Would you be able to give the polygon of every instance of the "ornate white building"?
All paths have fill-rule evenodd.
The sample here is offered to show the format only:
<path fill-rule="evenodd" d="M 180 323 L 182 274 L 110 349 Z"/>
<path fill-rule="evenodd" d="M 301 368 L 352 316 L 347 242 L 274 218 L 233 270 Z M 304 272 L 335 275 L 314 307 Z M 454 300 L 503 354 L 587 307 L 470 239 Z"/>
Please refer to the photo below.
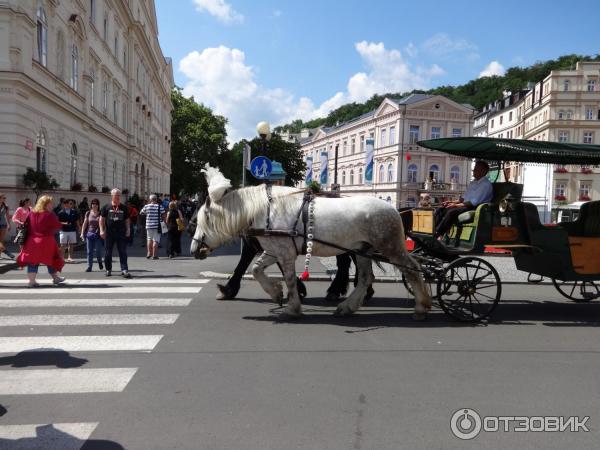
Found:
<path fill-rule="evenodd" d="M 337 182 L 340 186 L 342 195 L 366 195 L 378 197 L 397 206 L 415 206 L 422 194 L 430 194 L 434 199 L 457 198 L 464 190 L 471 179 L 471 164 L 469 160 L 422 148 L 415 143 L 420 140 L 447 137 L 472 136 L 474 109 L 469 105 L 459 104 L 445 97 L 420 94 L 412 94 L 402 99 L 385 98 L 378 108 L 351 121 L 329 128 L 323 127 L 312 131 L 304 130 L 298 139 L 305 159 L 312 158 L 313 180 L 319 180 L 321 153 L 328 152 L 328 187 L 334 183 L 335 149 L 338 153 Z M 372 184 L 365 184 L 364 175 L 366 159 L 366 140 L 370 138 L 374 139 L 374 171 Z"/>
<path fill-rule="evenodd" d="M 82 184 L 81 197 L 92 184 L 100 191 L 103 186 L 126 188 L 132 193 L 165 192 L 169 191 L 170 169 L 171 88 L 173 84 L 172 65 L 170 59 L 164 57 L 159 44 L 154 2 L 148 0 L 0 0 L 0 160 L 0 191 L 7 193 L 13 210 L 18 199 L 31 194 L 22 190 L 22 176 L 28 167 L 46 172 L 60 183 L 60 190 L 70 190 L 73 185 Z M 66 196 L 79 197 L 72 192 L 65 192 Z"/>

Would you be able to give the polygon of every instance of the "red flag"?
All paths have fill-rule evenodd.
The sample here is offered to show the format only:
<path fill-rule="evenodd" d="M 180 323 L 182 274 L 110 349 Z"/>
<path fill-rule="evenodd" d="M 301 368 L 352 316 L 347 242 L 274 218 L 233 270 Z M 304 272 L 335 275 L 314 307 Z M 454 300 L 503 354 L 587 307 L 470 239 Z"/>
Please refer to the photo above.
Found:
<path fill-rule="evenodd" d="M 406 156 L 406 160 L 409 161 L 411 160 L 411 156 L 410 153 L 407 153 Z"/>

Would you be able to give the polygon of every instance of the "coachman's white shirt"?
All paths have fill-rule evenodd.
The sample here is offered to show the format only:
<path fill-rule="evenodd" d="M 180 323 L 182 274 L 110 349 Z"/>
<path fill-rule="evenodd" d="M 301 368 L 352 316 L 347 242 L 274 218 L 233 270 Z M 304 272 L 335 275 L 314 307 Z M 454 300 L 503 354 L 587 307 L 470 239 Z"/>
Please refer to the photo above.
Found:
<path fill-rule="evenodd" d="M 488 178 L 485 176 L 477 180 L 473 180 L 469 185 L 463 197 L 463 202 L 469 202 L 475 207 L 482 203 L 486 203 L 491 201 L 493 197 L 493 188 L 492 184 Z"/>

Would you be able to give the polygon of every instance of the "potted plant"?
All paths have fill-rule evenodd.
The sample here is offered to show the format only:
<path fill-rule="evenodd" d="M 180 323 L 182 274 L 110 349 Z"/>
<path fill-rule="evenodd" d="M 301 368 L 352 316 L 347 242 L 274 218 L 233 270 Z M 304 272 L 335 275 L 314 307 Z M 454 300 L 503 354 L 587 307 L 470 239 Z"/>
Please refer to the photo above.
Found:
<path fill-rule="evenodd" d="M 98 191 L 97 187 L 94 185 L 92 184 L 88 186 L 88 192 L 94 193 Z"/>
<path fill-rule="evenodd" d="M 26 172 L 23 176 L 23 183 L 25 187 L 29 188 L 35 192 L 36 196 L 36 200 L 42 192 L 50 190 L 54 190 L 59 187 L 59 183 L 52 177 L 48 176 L 45 172 L 37 171 L 32 168 L 27 168 Z"/>
<path fill-rule="evenodd" d="M 580 195 L 579 197 L 579 201 L 590 201 L 591 199 L 589 195 Z"/>
<path fill-rule="evenodd" d="M 78 192 L 82 190 L 83 186 L 81 182 L 76 182 L 71 185 L 71 191 L 74 191 Z"/>
<path fill-rule="evenodd" d="M 556 173 L 566 173 L 568 172 L 566 168 L 561 166 L 560 167 L 556 167 L 554 171 Z"/>
<path fill-rule="evenodd" d="M 590 174 L 592 173 L 592 169 L 588 167 L 582 167 L 581 169 L 581 173 L 584 174 Z"/>
<path fill-rule="evenodd" d="M 556 195 L 555 198 L 555 200 L 559 202 L 563 202 L 566 201 L 566 196 L 564 195 Z"/>
<path fill-rule="evenodd" d="M 103 193 L 108 193 L 110 192 L 110 188 L 107 186 L 102 186 L 101 191 Z"/>

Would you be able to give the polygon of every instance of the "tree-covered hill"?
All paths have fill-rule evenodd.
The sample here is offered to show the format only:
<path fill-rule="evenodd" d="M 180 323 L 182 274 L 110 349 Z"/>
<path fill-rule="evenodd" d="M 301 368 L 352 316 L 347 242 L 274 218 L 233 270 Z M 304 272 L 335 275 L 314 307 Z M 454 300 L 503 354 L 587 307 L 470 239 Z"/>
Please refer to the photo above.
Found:
<path fill-rule="evenodd" d="M 426 91 L 416 90 L 412 92 L 445 96 L 459 103 L 469 103 L 479 110 L 485 105 L 501 98 L 503 90 L 517 91 L 526 87 L 528 82 L 538 82 L 547 76 L 551 70 L 557 70 L 575 68 L 576 61 L 600 61 L 600 54 L 593 56 L 585 56 L 573 54 L 561 56 L 557 59 L 538 62 L 528 67 L 510 67 L 503 76 L 484 77 L 472 80 L 463 85 L 455 86 L 441 86 Z M 289 131 L 293 133 L 299 133 L 302 128 L 313 128 L 324 125 L 329 126 L 348 121 L 365 113 L 377 108 L 385 97 L 401 98 L 411 93 L 390 93 L 382 95 L 374 95 L 364 103 L 352 103 L 346 104 L 330 112 L 326 118 L 319 118 L 305 122 L 299 119 L 285 125 L 274 128 L 276 132 L 282 132 Z"/>

